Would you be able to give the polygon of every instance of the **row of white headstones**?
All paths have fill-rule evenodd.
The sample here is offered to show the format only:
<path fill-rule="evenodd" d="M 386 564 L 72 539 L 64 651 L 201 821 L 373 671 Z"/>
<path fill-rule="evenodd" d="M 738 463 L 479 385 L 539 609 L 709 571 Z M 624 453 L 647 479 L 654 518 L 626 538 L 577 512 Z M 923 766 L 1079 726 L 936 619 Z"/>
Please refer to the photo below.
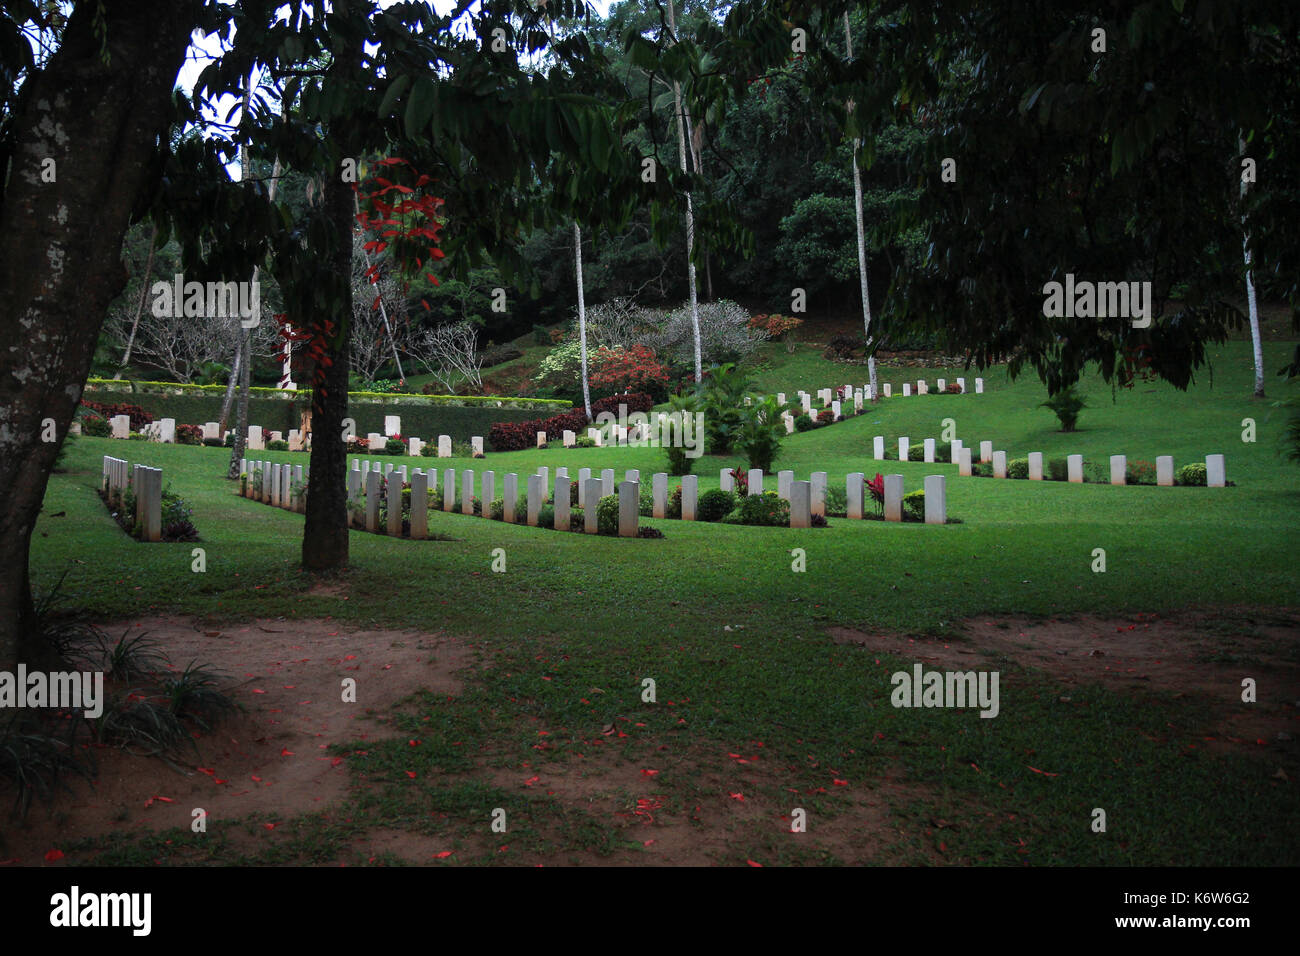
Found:
<path fill-rule="evenodd" d="M 162 469 L 137 464 L 133 466 L 125 460 L 105 455 L 103 459 L 101 486 L 111 497 L 115 497 L 129 488 L 135 491 L 135 521 L 141 525 L 145 541 L 161 540 Z"/>
<path fill-rule="evenodd" d="M 832 388 L 820 388 L 816 394 L 824 409 L 830 409 L 834 422 L 844 418 L 845 407 L 851 399 L 855 414 L 861 414 L 865 403 L 873 400 L 873 393 L 869 383 L 859 388 L 847 383 L 842 389 Z M 903 397 L 929 394 L 929 388 L 926 379 L 916 381 L 914 391 L 911 383 L 903 383 L 901 393 Z M 795 395 L 804 415 L 811 415 L 813 394 L 800 389 Z M 788 433 L 793 433 L 796 427 L 794 416 L 785 411 L 782 415 Z M 884 398 L 893 397 L 892 384 L 884 383 L 879 389 Z M 984 394 L 984 378 L 975 378 L 975 394 Z M 939 378 L 936 383 L 939 393 L 945 392 L 948 386 L 947 379 Z M 955 380 L 962 394 L 967 394 L 966 381 L 964 377 Z M 778 392 L 775 397 L 779 405 L 786 405 L 786 393 Z M 745 404 L 751 404 L 748 398 Z"/>
<path fill-rule="evenodd" d="M 1007 452 L 993 449 L 993 441 L 980 441 L 979 462 L 992 465 L 993 477 L 1007 478 Z M 1205 457 L 1207 487 L 1226 487 L 1226 460 L 1224 454 L 1212 454 Z M 973 451 L 959 439 L 951 441 L 952 460 L 958 464 L 960 476 L 971 476 L 973 468 Z M 1174 460 L 1172 456 L 1160 456 L 1156 458 L 1157 486 L 1171 486 L 1175 484 Z M 1112 455 L 1110 459 L 1110 484 L 1125 485 L 1127 481 L 1127 455 Z M 1083 483 L 1083 455 L 1067 455 L 1067 482 Z M 1032 452 L 1027 455 L 1029 480 L 1044 480 L 1043 453 Z M 934 438 L 924 439 L 923 462 L 935 463 L 937 442 Z M 885 436 L 873 436 L 873 457 L 877 460 L 885 460 Z M 909 459 L 911 444 L 909 437 L 899 437 L 898 442 L 898 459 L 905 462 Z"/>
<path fill-rule="evenodd" d="M 413 506 L 438 490 L 438 470 L 415 468 L 408 473 L 407 466 L 354 459 L 346 477 L 349 502 L 364 499 L 364 524 L 367 531 L 378 532 L 380 502 L 387 501 L 387 533 L 396 536 L 402 532 L 401 495 L 404 484 L 411 485 L 410 537 L 420 540 L 428 536 L 427 509 Z M 578 506 L 584 509 L 584 532 L 596 534 L 598 522 L 596 503 L 602 496 L 619 495 L 619 535 L 632 537 L 637 535 L 640 501 L 640 471 L 630 468 L 617 486 L 614 469 L 603 469 L 597 478 L 589 467 L 578 470 Z M 299 494 L 305 474 L 303 466 L 245 460 L 242 464 L 244 496 L 292 511 L 305 511 L 305 499 Z M 549 467 L 543 466 L 523 481 L 527 526 L 537 526 L 542 505 L 552 502 L 555 530 L 570 530 L 570 478 L 567 468 L 557 467 L 552 485 Z M 790 527 L 811 527 L 813 515 L 824 516 L 828 476 L 826 472 L 813 472 L 808 481 L 795 481 L 793 471 L 780 471 L 777 476 L 777 495 L 790 503 Z M 496 472 L 461 471 L 458 497 L 456 469 L 443 470 L 441 510 L 473 517 L 476 477 L 481 511 L 487 511 L 496 494 Z M 925 523 L 946 523 L 946 482 L 943 475 L 925 477 Z M 904 476 L 884 476 L 884 516 L 887 521 L 903 521 Z M 860 519 L 866 515 L 866 474 L 853 472 L 846 477 L 847 518 Z M 502 483 L 503 520 L 515 524 L 521 489 L 519 474 L 506 473 Z M 682 476 L 681 517 L 688 522 L 696 520 L 699 491 L 697 475 Z M 669 476 L 665 473 L 652 474 L 652 518 L 667 518 Z M 748 494 L 762 494 L 764 475 L 759 468 L 748 471 Z M 720 469 L 721 489 L 735 493 L 735 482 L 730 469 Z"/>

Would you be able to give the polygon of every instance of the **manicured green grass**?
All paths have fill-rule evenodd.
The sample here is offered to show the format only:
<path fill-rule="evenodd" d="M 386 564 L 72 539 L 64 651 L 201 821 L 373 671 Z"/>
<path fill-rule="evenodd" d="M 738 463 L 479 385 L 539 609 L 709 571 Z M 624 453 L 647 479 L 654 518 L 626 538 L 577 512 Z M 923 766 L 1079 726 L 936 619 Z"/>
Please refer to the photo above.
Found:
<path fill-rule="evenodd" d="M 1014 811 L 944 837 L 955 854 L 998 863 L 1296 863 L 1300 845 L 1286 791 L 1264 781 L 1251 760 L 1190 756 L 1184 745 L 1208 718 L 1185 701 L 1133 698 L 1094 688 L 1074 688 L 1069 708 L 1048 679 L 1031 675 L 1003 693 L 1000 718 L 984 721 L 971 712 L 889 708 L 889 673 L 909 664 L 829 642 L 830 625 L 961 635 L 958 623 L 978 615 L 1163 612 L 1189 607 L 1283 606 L 1297 603 L 1293 532 L 1300 509 L 1300 470 L 1279 457 L 1284 411 L 1250 398 L 1250 348 L 1235 342 L 1216 356 L 1215 373 L 1185 393 L 1149 384 L 1116 393 L 1093 381 L 1078 433 L 1060 434 L 1037 381 L 1008 382 L 1000 369 L 987 373 L 985 395 L 894 397 L 850 421 L 788 438 L 776 468 L 827 471 L 836 485 L 851 471 L 901 473 L 912 491 L 926 474 L 948 474 L 948 510 L 964 523 L 939 527 L 830 519 L 830 528 L 801 531 L 659 521 L 665 540 L 617 539 L 553 532 L 434 512 L 428 525 L 452 540 L 413 542 L 353 532 L 346 594 L 305 597 L 314 582 L 298 570 L 303 518 L 239 498 L 223 476 L 225 450 L 81 439 L 68 454 L 68 471 L 52 478 L 33 550 L 33 578 L 44 587 L 69 568 L 65 588 L 75 602 L 106 618 L 175 611 L 221 621 L 278 615 L 415 627 L 471 637 L 495 657 L 454 706 L 431 706 L 458 739 L 491 740 L 527 760 L 536 726 L 518 721 L 525 712 L 555 728 L 557 754 L 593 734 L 616 713 L 638 715 L 647 749 L 679 739 L 722 751 L 756 739 L 794 764 L 813 754 L 855 783 L 900 766 L 940 799 Z M 1170 453 L 1178 466 L 1224 452 L 1230 489 L 1123 487 L 957 478 L 955 466 L 871 461 L 871 436 L 938 437 L 949 417 L 968 446 L 988 438 L 1012 457 L 1077 453 L 1104 465 L 1112 453 L 1150 461 Z M 138 544 L 121 534 L 94 493 L 103 453 L 163 467 L 165 481 L 192 503 L 200 544 Z M 489 455 L 485 461 L 406 459 L 408 466 L 483 470 L 528 474 L 537 465 L 641 470 L 643 481 L 665 464 L 658 449 L 559 449 Z M 865 379 L 865 368 L 834 366 L 797 355 L 762 387 L 806 390 Z M 1125 836 L 1100 840 L 1088 831 L 1088 811 L 1105 806 Z M 689 700 L 675 709 L 639 703 L 640 679 L 657 680 L 661 699 Z M 743 462 L 705 457 L 696 463 L 702 489 L 717 486 L 719 468 Z M 455 773 L 460 757 L 431 749 L 419 757 L 429 768 Z M 882 381 L 935 380 L 936 372 L 882 369 Z M 373 812 L 376 823 L 407 812 L 391 793 Z M 598 707 L 578 702 L 592 685 L 609 688 Z M 669 792 L 692 785 L 685 773 L 656 780 Z M 790 786 L 825 787 L 827 774 L 810 772 Z M 1269 346 L 1268 367 L 1281 366 L 1290 345 Z M 494 548 L 506 549 L 507 573 L 490 572 Z M 1246 416 L 1258 422 L 1258 442 L 1240 441 Z M 195 546 L 206 549 L 207 573 L 190 571 Z M 1090 570 L 1096 547 L 1107 550 L 1107 573 Z M 794 548 L 806 550 L 807 572 L 792 571 Z M 306 463 L 306 456 L 265 452 L 263 459 Z M 580 849 L 614 852 L 595 836 Z M 1061 773 L 1052 779 L 1026 770 L 1029 765 Z"/>

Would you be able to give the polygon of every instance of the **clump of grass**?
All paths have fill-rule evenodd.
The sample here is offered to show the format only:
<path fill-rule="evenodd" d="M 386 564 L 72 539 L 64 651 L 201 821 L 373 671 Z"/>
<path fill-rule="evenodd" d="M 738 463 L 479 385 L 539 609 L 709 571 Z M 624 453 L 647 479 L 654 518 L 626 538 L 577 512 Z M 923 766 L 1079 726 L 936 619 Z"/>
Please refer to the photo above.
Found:
<path fill-rule="evenodd" d="M 211 723 L 238 709 L 236 703 L 216 686 L 222 677 L 205 665 L 192 662 L 178 676 L 163 681 L 162 689 L 171 713 L 179 719 L 189 719 L 205 731 L 210 729 Z"/>
<path fill-rule="evenodd" d="M 82 718 L 76 714 L 71 721 L 58 720 L 60 730 L 67 724 L 67 741 L 50 733 L 54 726 L 52 719 L 14 710 L 0 728 L 0 779 L 7 779 L 14 785 L 15 797 L 14 810 L 24 819 L 34 797 L 50 803 L 57 786 L 72 792 L 62 777 L 72 773 L 91 781 L 91 765 L 78 759 L 73 743 Z"/>

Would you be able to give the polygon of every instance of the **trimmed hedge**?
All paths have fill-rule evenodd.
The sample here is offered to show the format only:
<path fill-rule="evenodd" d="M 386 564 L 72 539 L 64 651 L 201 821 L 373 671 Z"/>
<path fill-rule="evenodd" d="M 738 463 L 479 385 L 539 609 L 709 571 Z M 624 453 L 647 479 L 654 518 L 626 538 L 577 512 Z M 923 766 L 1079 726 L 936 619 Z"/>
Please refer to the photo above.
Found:
<path fill-rule="evenodd" d="M 493 422 L 528 420 L 540 411 L 566 407 L 566 403 L 547 400 L 469 396 L 429 396 L 349 392 L 349 416 L 356 421 L 356 434 L 382 433 L 385 415 L 401 415 L 403 435 L 414 435 L 432 441 L 444 433 L 459 441 L 488 434 Z M 225 385 L 200 386 L 91 379 L 87 384 L 83 401 L 114 404 L 125 393 L 131 394 L 131 401 L 155 418 L 170 417 L 179 423 L 198 424 L 219 419 Z M 302 411 L 310 407 L 311 391 L 250 388 L 249 423 L 286 433 L 299 427 Z"/>

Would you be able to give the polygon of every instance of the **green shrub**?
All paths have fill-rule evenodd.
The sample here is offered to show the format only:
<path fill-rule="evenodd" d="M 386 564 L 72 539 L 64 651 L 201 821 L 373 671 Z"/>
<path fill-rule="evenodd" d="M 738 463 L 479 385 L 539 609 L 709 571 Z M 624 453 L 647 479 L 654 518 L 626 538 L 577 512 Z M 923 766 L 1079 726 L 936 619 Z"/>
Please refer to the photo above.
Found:
<path fill-rule="evenodd" d="M 836 517 L 847 517 L 847 491 L 836 486 L 828 486 L 825 495 L 825 515 Z"/>
<path fill-rule="evenodd" d="M 673 435 L 673 441 L 665 446 L 668 462 L 668 474 L 675 476 L 691 474 L 694 460 L 686 454 L 691 449 L 685 448 L 684 435 Z M 695 395 L 689 393 L 685 395 L 669 395 L 670 414 L 680 414 L 683 421 L 695 422 L 694 416 L 698 408 L 698 401 Z M 692 435 L 695 441 L 703 441 L 704 435 Z"/>
<path fill-rule="evenodd" d="M 653 517 L 653 488 L 650 483 L 642 481 L 639 486 L 638 514 L 642 517 Z"/>
<path fill-rule="evenodd" d="M 493 500 L 490 505 L 490 512 L 489 516 L 491 520 L 504 521 L 504 503 L 503 499 L 498 497 Z"/>
<path fill-rule="evenodd" d="M 422 447 L 420 453 L 421 457 L 432 457 L 436 456 L 437 450 L 436 443 L 432 442 L 426 442 Z"/>
<path fill-rule="evenodd" d="M 678 484 L 669 496 L 665 512 L 666 517 L 672 519 L 680 519 L 682 511 L 682 487 Z"/>
<path fill-rule="evenodd" d="M 407 454 L 406 444 L 401 440 L 396 438 L 389 438 L 385 440 L 382 453 L 391 456 L 399 456 Z"/>
<path fill-rule="evenodd" d="M 1067 432 L 1075 431 L 1076 422 L 1080 411 L 1087 406 L 1083 396 L 1077 391 L 1076 386 L 1072 386 L 1050 397 L 1047 401 L 1041 403 L 1039 407 L 1047 407 L 1055 413 L 1061 425 L 1061 430 Z"/>
<path fill-rule="evenodd" d="M 1066 459 L 1060 458 L 1051 459 L 1046 463 L 1045 476 L 1048 480 L 1055 481 L 1068 481 L 1068 464 Z"/>
<path fill-rule="evenodd" d="M 617 495 L 607 495 L 601 497 L 597 504 L 597 517 L 598 533 L 602 535 L 618 535 L 619 508 Z"/>
<path fill-rule="evenodd" d="M 575 437 L 574 443 L 574 447 L 579 448 L 591 448 L 596 446 L 595 439 L 589 435 L 585 434 Z"/>
<path fill-rule="evenodd" d="M 279 440 L 271 440 L 266 442 L 265 445 L 266 450 L 271 451 L 287 451 L 289 446 L 286 440 L 281 439 Z"/>
<path fill-rule="evenodd" d="M 585 529 L 585 513 L 583 509 L 579 507 L 573 507 L 570 512 L 570 531 L 582 533 Z"/>
<path fill-rule="evenodd" d="M 923 521 L 925 514 L 925 494 L 923 490 L 917 490 L 904 495 L 902 502 L 906 514 L 914 520 Z"/>
<path fill-rule="evenodd" d="M 1029 463 L 1027 458 L 1011 459 L 1007 464 L 1007 477 L 1010 479 L 1028 479 Z"/>
<path fill-rule="evenodd" d="M 923 444 L 917 443 L 913 443 L 909 445 L 908 458 L 909 461 L 920 462 L 924 460 L 924 448 Z"/>
<path fill-rule="evenodd" d="M 1196 486 L 1205 486 L 1207 482 L 1207 475 L 1205 463 L 1194 463 L 1181 467 L 1177 473 L 1176 481 L 1177 485 Z"/>
<path fill-rule="evenodd" d="M 710 489 L 700 495 L 697 504 L 697 520 L 707 522 L 719 522 L 734 509 L 736 504 L 736 497 L 733 493 L 720 489 Z"/>
<path fill-rule="evenodd" d="M 99 437 L 106 438 L 111 436 L 111 424 L 107 419 L 97 416 L 87 415 L 81 418 L 82 431 L 85 436 L 92 437 Z"/>
<path fill-rule="evenodd" d="M 741 424 L 734 438 L 737 450 L 744 454 L 751 469 L 758 469 L 765 473 L 769 473 L 776 458 L 780 455 L 781 443 L 786 431 L 780 408 L 774 396 L 766 396 L 742 408 Z"/>
<path fill-rule="evenodd" d="M 538 526 L 549 529 L 554 527 L 555 519 L 555 514 L 554 507 L 549 504 L 545 504 L 539 509 L 538 516 Z"/>
<path fill-rule="evenodd" d="M 789 504 L 778 496 L 776 492 L 769 491 L 740 498 L 735 509 L 723 518 L 724 523 L 760 526 L 788 526 L 790 519 Z"/>
<path fill-rule="evenodd" d="M 810 416 L 806 414 L 801 414 L 794 418 L 795 428 L 797 432 L 806 432 L 811 430 L 816 426 Z"/>

